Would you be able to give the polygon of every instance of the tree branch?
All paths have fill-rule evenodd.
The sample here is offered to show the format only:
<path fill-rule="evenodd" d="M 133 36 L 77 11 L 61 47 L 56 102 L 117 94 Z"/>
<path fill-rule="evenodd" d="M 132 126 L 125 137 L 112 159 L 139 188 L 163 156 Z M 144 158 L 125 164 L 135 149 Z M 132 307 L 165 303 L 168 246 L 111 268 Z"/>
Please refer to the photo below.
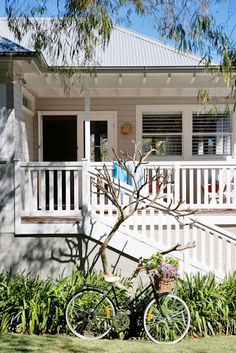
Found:
<path fill-rule="evenodd" d="M 196 242 L 195 241 L 191 243 L 190 242 L 185 245 L 177 244 L 171 248 L 167 250 L 160 252 L 162 255 L 165 255 L 171 252 L 176 251 L 182 251 L 187 249 L 194 248 L 196 246 Z"/>

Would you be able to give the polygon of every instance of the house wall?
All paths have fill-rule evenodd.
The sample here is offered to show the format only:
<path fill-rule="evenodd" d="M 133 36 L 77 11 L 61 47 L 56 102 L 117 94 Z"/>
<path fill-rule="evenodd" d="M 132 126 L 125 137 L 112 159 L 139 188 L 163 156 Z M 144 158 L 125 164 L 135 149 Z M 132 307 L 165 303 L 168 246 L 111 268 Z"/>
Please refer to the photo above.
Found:
<path fill-rule="evenodd" d="M 14 67 L 8 62 L 1 62 L 0 65 L 0 238 L 3 233 L 14 233 L 14 166 L 13 159 L 20 159 L 23 161 L 35 160 L 36 156 L 35 152 L 37 151 L 36 146 L 37 141 L 34 134 L 36 134 L 35 125 L 38 122 L 34 118 L 33 114 L 23 110 L 22 107 L 22 85 L 14 79 Z"/>
<path fill-rule="evenodd" d="M 9 160 L 14 153 L 14 122 L 13 99 L 13 86 L 9 84 L 4 83 L 0 83 L 0 137 L 1 141 L 0 146 L 0 160 Z"/>
<path fill-rule="evenodd" d="M 90 239 L 80 235 L 76 237 L 71 237 L 60 235 L 60 237 L 51 236 L 38 236 L 16 237 L 12 234 L 6 234 L 2 233 L 0 236 L 0 271 L 12 269 L 16 271 L 25 271 L 25 273 L 30 273 L 34 275 L 38 275 L 42 278 L 47 278 L 50 276 L 56 278 L 63 273 L 63 277 L 69 274 L 72 268 L 76 264 L 82 270 L 102 270 L 101 259 L 97 256 L 99 248 L 98 244 Z M 119 272 L 122 268 L 122 276 L 129 276 L 138 264 L 129 257 L 122 256 L 117 252 L 109 250 L 107 252 L 112 269 Z"/>
<path fill-rule="evenodd" d="M 14 90 L 12 82 L 12 74 L 11 65 L 1 62 L 0 65 L 0 239 L 2 232 L 14 232 L 14 190 L 13 167 L 13 162 L 15 149 L 14 132 L 14 115 L 13 92 Z"/>
<path fill-rule="evenodd" d="M 14 93 L 15 115 L 15 134 L 16 154 L 16 158 L 22 161 L 33 161 L 37 159 L 37 140 L 36 136 L 37 132 L 36 128 L 37 124 L 37 119 L 35 118 L 35 114 L 29 111 L 22 106 L 22 96 L 23 88 L 19 83 L 14 85 Z"/>

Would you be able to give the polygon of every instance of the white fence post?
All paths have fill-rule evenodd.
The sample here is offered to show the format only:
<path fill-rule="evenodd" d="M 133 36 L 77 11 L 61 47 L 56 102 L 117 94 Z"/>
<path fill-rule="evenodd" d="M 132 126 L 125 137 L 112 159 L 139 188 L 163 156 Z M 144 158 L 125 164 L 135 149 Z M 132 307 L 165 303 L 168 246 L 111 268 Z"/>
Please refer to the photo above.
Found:
<path fill-rule="evenodd" d="M 14 191 L 15 197 L 14 201 L 15 225 L 15 234 L 20 234 L 21 213 L 21 206 L 22 208 L 21 201 L 21 181 L 20 162 L 22 161 L 18 160 L 14 160 L 14 185 L 15 193 Z"/>
<path fill-rule="evenodd" d="M 178 163 L 175 164 L 174 181 L 174 204 L 176 204 L 177 205 L 180 200 L 180 168 Z"/>
<path fill-rule="evenodd" d="M 89 167 L 90 163 L 87 159 L 83 159 L 82 162 L 82 206 L 83 226 L 83 230 L 84 234 L 89 234 L 90 230 L 90 215 L 91 211 L 90 192 L 90 182 Z"/>
<path fill-rule="evenodd" d="M 90 211 L 91 206 L 90 203 L 90 177 L 88 172 L 89 168 L 89 162 L 87 159 L 83 159 L 82 162 L 82 205 L 83 215 L 86 216 Z"/>
<path fill-rule="evenodd" d="M 191 271 L 190 260 L 190 256 L 189 249 L 187 249 L 183 251 L 183 268 L 184 272 L 189 274 Z M 184 242 L 190 241 L 190 234 L 192 231 L 189 224 L 186 224 L 183 229 L 183 238 Z"/>

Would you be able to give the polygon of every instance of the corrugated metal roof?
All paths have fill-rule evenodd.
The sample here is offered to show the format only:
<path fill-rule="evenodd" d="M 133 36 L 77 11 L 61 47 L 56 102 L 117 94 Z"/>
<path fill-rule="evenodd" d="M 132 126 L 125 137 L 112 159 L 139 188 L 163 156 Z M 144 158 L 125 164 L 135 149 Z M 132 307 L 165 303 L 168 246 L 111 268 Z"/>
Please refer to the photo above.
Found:
<path fill-rule="evenodd" d="M 0 52 L 29 52 L 29 50 L 18 44 L 6 38 L 2 37 L 0 37 Z"/>
<path fill-rule="evenodd" d="M 96 47 L 94 62 L 101 67 L 173 67 L 183 67 L 202 66 L 201 59 L 199 56 L 179 51 L 173 47 L 165 44 L 159 41 L 125 28 L 115 27 L 112 31 L 109 44 L 105 49 L 101 46 Z M 26 35 L 20 44 L 14 37 L 14 35 L 8 28 L 6 19 L 0 19 L 0 37 L 2 37 L 0 41 L 0 52 L 9 52 L 13 51 L 18 52 L 32 50 L 32 47 L 30 43 L 30 34 Z M 48 65 L 56 65 L 60 66 L 62 64 L 60 59 L 52 63 L 50 56 L 46 52 L 42 52 Z M 78 65 L 78 62 L 83 62 L 75 58 L 77 60 L 68 61 L 72 65 Z"/>

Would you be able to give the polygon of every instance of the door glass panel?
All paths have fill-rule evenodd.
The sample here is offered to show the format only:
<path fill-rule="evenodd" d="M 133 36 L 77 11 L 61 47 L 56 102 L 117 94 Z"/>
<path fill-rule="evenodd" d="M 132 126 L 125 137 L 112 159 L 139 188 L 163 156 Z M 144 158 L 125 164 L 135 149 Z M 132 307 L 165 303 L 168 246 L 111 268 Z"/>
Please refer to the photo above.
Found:
<path fill-rule="evenodd" d="M 90 141 L 91 157 L 91 161 L 107 161 L 108 159 L 108 126 L 107 121 L 91 121 L 90 126 Z"/>

